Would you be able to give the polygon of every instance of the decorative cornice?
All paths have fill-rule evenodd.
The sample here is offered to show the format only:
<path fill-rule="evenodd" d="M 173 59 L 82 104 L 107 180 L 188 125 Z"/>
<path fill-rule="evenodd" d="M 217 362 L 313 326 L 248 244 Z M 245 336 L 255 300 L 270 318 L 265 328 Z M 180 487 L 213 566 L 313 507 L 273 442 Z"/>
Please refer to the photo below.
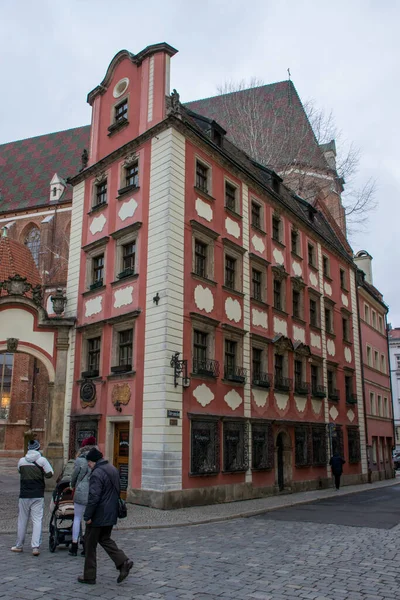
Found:
<path fill-rule="evenodd" d="M 192 219 L 190 222 L 192 229 L 193 229 L 210 237 L 214 240 L 218 238 L 220 234 L 204 225 L 196 220 Z"/>

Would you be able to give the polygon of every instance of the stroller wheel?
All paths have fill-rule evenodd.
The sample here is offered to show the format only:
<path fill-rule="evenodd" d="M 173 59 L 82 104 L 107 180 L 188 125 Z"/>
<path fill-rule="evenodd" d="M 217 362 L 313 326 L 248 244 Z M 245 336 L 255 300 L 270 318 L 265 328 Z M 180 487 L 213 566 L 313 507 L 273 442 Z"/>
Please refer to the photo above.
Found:
<path fill-rule="evenodd" d="M 49 548 L 50 552 L 54 553 L 57 547 L 58 543 L 58 535 L 56 527 L 51 523 L 50 522 L 49 531 Z"/>

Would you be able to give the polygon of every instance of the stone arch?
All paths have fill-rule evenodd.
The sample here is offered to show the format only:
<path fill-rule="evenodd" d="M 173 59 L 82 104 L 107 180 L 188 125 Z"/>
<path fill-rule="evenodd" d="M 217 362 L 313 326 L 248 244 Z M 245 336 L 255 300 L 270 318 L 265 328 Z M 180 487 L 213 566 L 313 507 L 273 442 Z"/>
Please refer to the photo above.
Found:
<path fill-rule="evenodd" d="M 44 354 L 40 348 L 25 344 L 23 340 L 19 340 L 18 347 L 18 352 L 22 352 L 30 355 L 39 360 L 43 363 L 47 370 L 49 378 L 49 383 L 54 383 L 55 379 L 55 370 L 53 365 L 50 359 Z M 7 352 L 7 344 L 0 342 L 0 353 Z"/>
<path fill-rule="evenodd" d="M 292 479 L 292 441 L 288 431 L 285 427 L 281 427 L 276 431 L 275 442 L 275 463 L 276 467 L 275 472 L 275 482 L 280 492 L 281 491 L 290 491 L 291 487 Z"/>

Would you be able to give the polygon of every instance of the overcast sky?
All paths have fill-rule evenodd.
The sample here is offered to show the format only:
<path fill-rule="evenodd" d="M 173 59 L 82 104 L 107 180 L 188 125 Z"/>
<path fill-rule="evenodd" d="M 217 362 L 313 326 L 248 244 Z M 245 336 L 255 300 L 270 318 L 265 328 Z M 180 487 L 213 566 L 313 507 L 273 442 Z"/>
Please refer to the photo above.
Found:
<path fill-rule="evenodd" d="M 84 125 L 90 123 L 90 109 L 86 102 L 87 93 L 101 81 L 112 58 L 122 47 L 136 53 L 149 44 L 166 41 L 180 51 L 172 60 L 171 86 L 179 91 L 182 102 L 214 95 L 218 85 L 228 80 L 234 81 L 256 77 L 268 83 L 287 79 L 287 67 L 302 100 L 313 99 L 318 107 L 328 112 L 332 110 L 345 139 L 354 142 L 362 151 L 359 185 L 371 177 L 376 178 L 378 208 L 371 216 L 368 228 L 351 239 L 354 250 L 367 249 L 373 257 L 374 283 L 381 291 L 390 307 L 389 322 L 400 327 L 400 295 L 399 254 L 396 237 L 400 246 L 400 190 L 398 104 L 399 37 L 400 3 L 395 0 L 339 0 L 327 2 L 320 0 L 204 0 L 200 4 L 184 0 L 157 1 L 109 0 L 0 0 L 0 64 L 2 80 L 0 100 L 0 143 Z"/>

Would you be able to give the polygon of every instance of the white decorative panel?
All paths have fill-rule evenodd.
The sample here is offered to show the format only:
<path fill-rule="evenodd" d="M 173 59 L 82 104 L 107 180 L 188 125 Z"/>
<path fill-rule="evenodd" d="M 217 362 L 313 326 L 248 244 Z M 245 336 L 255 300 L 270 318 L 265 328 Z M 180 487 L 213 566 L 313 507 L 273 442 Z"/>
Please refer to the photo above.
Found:
<path fill-rule="evenodd" d="M 329 295 L 330 297 L 332 294 L 332 287 L 329 283 L 325 282 L 324 283 L 324 288 L 325 294 Z"/>
<path fill-rule="evenodd" d="M 329 411 L 329 413 L 333 421 L 334 419 L 334 422 L 337 418 L 339 414 L 338 410 L 337 410 L 336 406 L 332 405 Z"/>
<path fill-rule="evenodd" d="M 286 321 L 275 316 L 274 319 L 274 333 L 278 334 L 280 333 L 285 336 L 287 336 L 287 323 Z"/>
<path fill-rule="evenodd" d="M 278 407 L 280 410 L 284 410 L 287 408 L 289 401 L 289 395 L 287 394 L 276 393 L 275 396 L 276 403 Z"/>
<path fill-rule="evenodd" d="M 283 265 L 284 263 L 284 255 L 279 249 L 275 248 L 274 248 L 273 252 L 273 256 L 275 261 L 278 265 Z"/>
<path fill-rule="evenodd" d="M 309 276 L 309 280 L 312 286 L 317 287 L 318 285 L 318 279 L 314 272 L 310 272 Z"/>
<path fill-rule="evenodd" d="M 319 415 L 320 414 L 322 409 L 323 403 L 321 400 L 312 399 L 311 401 L 313 412 L 317 415 Z"/>
<path fill-rule="evenodd" d="M 344 354 L 345 359 L 347 363 L 351 363 L 352 361 L 352 353 L 349 347 L 345 347 Z"/>
<path fill-rule="evenodd" d="M 104 215 L 105 214 L 101 214 L 96 217 L 94 217 L 89 227 L 89 229 L 92 235 L 94 235 L 102 231 L 106 223 L 106 219 Z"/>
<path fill-rule="evenodd" d="M 19 339 L 20 343 L 26 343 L 39 348 L 51 356 L 53 356 L 54 350 L 54 332 L 47 332 L 42 330 L 34 331 L 35 324 L 33 315 L 26 310 L 17 308 L 8 308 L 0 312 L 0 339 L 5 340 L 8 338 L 15 338 Z"/>
<path fill-rule="evenodd" d="M 333 340 L 329 339 L 327 342 L 327 353 L 331 356 L 335 356 L 335 344 Z"/>
<path fill-rule="evenodd" d="M 214 300 L 212 292 L 209 288 L 198 285 L 194 291 L 194 297 L 195 303 L 199 310 L 205 310 L 208 314 L 213 310 L 214 304 Z"/>
<path fill-rule="evenodd" d="M 347 416 L 350 422 L 354 422 L 353 421 L 355 418 L 355 414 L 352 409 L 349 409 L 347 413 Z"/>
<path fill-rule="evenodd" d="M 296 396 L 296 394 L 294 398 L 296 406 L 296 407 L 299 412 L 304 412 L 306 408 L 307 402 L 307 397 L 301 396 Z"/>
<path fill-rule="evenodd" d="M 303 343 L 305 343 L 305 330 L 302 328 L 295 325 L 293 327 L 293 336 L 294 340 L 299 341 Z"/>
<path fill-rule="evenodd" d="M 226 217 L 225 222 L 225 228 L 228 234 L 232 235 L 233 237 L 238 238 L 240 237 L 240 228 L 239 224 L 235 221 L 228 217 Z"/>
<path fill-rule="evenodd" d="M 197 386 L 193 392 L 193 395 L 199 404 L 204 407 L 211 403 L 214 398 L 214 395 L 212 391 L 204 384 L 200 384 L 202 385 Z"/>
<path fill-rule="evenodd" d="M 224 400 L 229 407 L 233 410 L 236 410 L 242 403 L 242 397 L 235 390 L 231 390 L 224 396 Z"/>
<path fill-rule="evenodd" d="M 262 253 L 265 251 L 265 245 L 262 239 L 258 236 L 254 234 L 251 240 L 253 248 L 257 251 L 257 252 Z"/>
<path fill-rule="evenodd" d="M 122 222 L 128 218 L 133 217 L 137 208 L 138 204 L 133 197 L 128 201 L 123 203 L 120 209 L 119 210 L 118 215 Z"/>
<path fill-rule="evenodd" d="M 311 332 L 310 339 L 311 346 L 321 349 L 321 337 L 318 335 Z"/>
<path fill-rule="evenodd" d="M 131 304 L 133 301 L 133 286 L 130 286 L 120 289 L 114 291 L 114 305 L 113 303 L 114 308 L 119 308 Z"/>
<path fill-rule="evenodd" d="M 228 319 L 237 323 L 241 320 L 242 313 L 241 306 L 238 300 L 228 297 L 225 302 L 225 312 Z"/>
<path fill-rule="evenodd" d="M 302 268 L 301 264 L 296 261 L 293 261 L 292 263 L 292 267 L 293 271 L 296 276 L 301 276 L 302 274 Z"/>
<path fill-rule="evenodd" d="M 349 306 L 349 302 L 348 297 L 344 294 L 342 292 L 341 298 L 343 305 L 347 307 Z"/>
<path fill-rule="evenodd" d="M 195 208 L 196 212 L 199 217 L 203 218 L 209 222 L 211 222 L 213 218 L 213 213 L 212 208 L 210 205 L 199 198 L 196 199 Z"/>
<path fill-rule="evenodd" d="M 102 309 L 102 296 L 97 296 L 97 297 L 87 300 L 85 304 L 85 317 L 89 317 L 96 314 L 100 313 Z"/>
<path fill-rule="evenodd" d="M 268 399 L 268 392 L 265 392 L 261 390 L 255 389 L 252 390 L 253 399 L 256 405 L 260 408 L 265 407 L 267 403 Z"/>
<path fill-rule="evenodd" d="M 254 326 L 259 326 L 265 329 L 268 329 L 268 317 L 267 313 L 258 310 L 254 308 L 252 310 L 252 322 Z"/>

